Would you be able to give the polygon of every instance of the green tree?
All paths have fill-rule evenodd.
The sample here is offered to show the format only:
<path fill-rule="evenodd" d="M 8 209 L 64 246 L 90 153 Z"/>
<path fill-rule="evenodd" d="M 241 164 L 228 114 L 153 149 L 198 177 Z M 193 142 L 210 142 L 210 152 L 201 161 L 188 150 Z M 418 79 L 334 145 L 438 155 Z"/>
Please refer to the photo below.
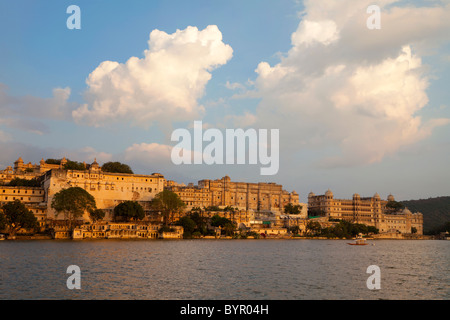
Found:
<path fill-rule="evenodd" d="M 64 169 L 67 170 L 77 170 L 81 171 L 86 170 L 86 167 L 84 163 L 79 162 L 75 161 L 67 160 L 67 162 L 64 166 Z"/>
<path fill-rule="evenodd" d="M 105 213 L 104 210 L 100 209 L 93 209 L 95 210 L 91 210 L 89 214 L 91 219 L 94 223 L 101 220 L 105 217 Z"/>
<path fill-rule="evenodd" d="M 316 235 L 321 233 L 322 229 L 320 223 L 316 221 L 308 221 L 307 225 L 306 226 L 306 230 L 308 234 L 312 235 Z"/>
<path fill-rule="evenodd" d="M 7 225 L 6 224 L 6 219 L 4 214 L 2 214 L 4 213 L 0 211 L 0 230 L 4 230 L 5 229 Z"/>
<path fill-rule="evenodd" d="M 41 181 L 39 178 L 27 179 L 17 178 L 17 177 L 13 179 L 6 185 L 9 186 L 17 186 L 36 187 L 40 187 L 41 183 Z"/>
<path fill-rule="evenodd" d="M 222 217 L 218 215 L 214 215 L 211 219 L 211 226 L 218 227 L 220 227 L 227 236 L 229 236 L 233 235 L 233 234 L 236 229 L 236 224 L 230 220 L 224 217 Z"/>
<path fill-rule="evenodd" d="M 180 198 L 177 194 L 169 190 L 164 190 L 157 194 L 154 198 L 151 203 L 151 207 L 155 210 L 162 212 L 164 220 L 164 224 L 167 225 L 173 221 L 173 214 L 182 210 L 186 205 Z"/>
<path fill-rule="evenodd" d="M 192 211 L 191 209 L 191 214 L 190 212 L 189 218 L 193 220 L 196 225 L 196 231 L 200 232 L 201 234 L 205 235 L 208 233 L 207 226 L 206 217 L 205 219 L 202 215 L 202 210 L 198 210 Z"/>
<path fill-rule="evenodd" d="M 23 203 L 19 200 L 15 200 L 14 202 L 9 202 L 2 206 L 3 214 L 3 218 L 0 218 L 0 220 L 4 220 L 4 225 L 9 229 L 9 237 L 14 237 L 18 230 L 22 228 L 35 228 L 37 225 L 37 220 L 33 213 L 28 210 Z"/>
<path fill-rule="evenodd" d="M 190 217 L 186 216 L 184 216 L 178 220 L 176 224 L 182 226 L 184 230 L 184 238 L 191 238 L 194 232 L 197 227 L 196 223 Z"/>
<path fill-rule="evenodd" d="M 121 162 L 108 162 L 102 165 L 102 171 L 106 172 L 115 173 L 122 173 L 133 174 L 133 172 L 129 165 L 120 163 Z"/>
<path fill-rule="evenodd" d="M 114 209 L 114 217 L 121 217 L 128 221 L 135 220 L 141 220 L 145 217 L 145 213 L 143 208 L 142 207 L 138 202 L 134 201 L 125 201 L 117 205 Z"/>
<path fill-rule="evenodd" d="M 284 213 L 288 214 L 292 214 L 296 215 L 301 213 L 302 207 L 301 205 L 294 205 L 290 203 L 288 203 L 284 208 Z"/>
<path fill-rule="evenodd" d="M 46 162 L 44 163 L 49 164 L 60 165 L 61 163 L 61 159 L 48 159 L 44 161 Z"/>
<path fill-rule="evenodd" d="M 387 214 L 388 213 L 393 213 L 398 212 L 404 209 L 405 207 L 405 205 L 403 203 L 395 201 L 388 201 L 385 207 L 386 207 Z"/>
<path fill-rule="evenodd" d="M 232 221 L 224 217 L 222 217 L 216 214 L 211 219 L 211 225 L 215 227 L 224 227 L 226 224 L 231 223 L 232 223 Z"/>
<path fill-rule="evenodd" d="M 91 212 L 96 209 L 96 205 L 95 198 L 85 190 L 79 187 L 72 187 L 67 189 L 64 189 L 55 194 L 52 200 L 51 207 L 55 210 L 58 216 L 62 212 L 64 215 L 64 219 L 68 222 L 68 226 L 71 231 L 75 221 L 82 217 L 85 212 Z"/>

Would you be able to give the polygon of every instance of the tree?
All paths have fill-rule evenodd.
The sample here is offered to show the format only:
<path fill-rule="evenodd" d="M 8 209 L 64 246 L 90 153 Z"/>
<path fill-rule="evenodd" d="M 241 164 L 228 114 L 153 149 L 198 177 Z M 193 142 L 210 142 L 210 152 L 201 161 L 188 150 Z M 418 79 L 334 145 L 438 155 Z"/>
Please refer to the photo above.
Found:
<path fill-rule="evenodd" d="M 176 224 L 182 226 L 184 230 L 184 238 L 188 238 L 192 237 L 192 235 L 197 227 L 196 223 L 190 217 L 186 216 L 184 216 L 178 220 Z"/>
<path fill-rule="evenodd" d="M 37 220 L 33 213 L 28 210 L 23 203 L 19 200 L 15 200 L 14 202 L 9 202 L 2 206 L 3 214 L 3 218 L 0 218 L 0 220 L 4 219 L 4 223 L 9 229 L 9 236 L 14 237 L 17 231 L 23 228 L 33 228 L 37 226 Z"/>
<path fill-rule="evenodd" d="M 318 234 L 322 231 L 321 224 L 319 222 L 315 221 L 308 221 L 307 225 L 306 226 L 306 231 L 311 231 L 309 232 L 313 235 Z"/>
<path fill-rule="evenodd" d="M 86 211 L 91 212 L 97 209 L 96 206 L 95 198 L 85 190 L 79 187 L 72 187 L 67 189 L 64 189 L 56 193 L 52 201 L 51 206 L 57 213 L 57 215 L 62 212 L 64 215 L 64 219 L 68 221 L 68 225 L 70 230 L 72 230 L 74 222 L 80 218 Z"/>
<path fill-rule="evenodd" d="M 122 173 L 133 174 L 133 172 L 131 168 L 127 164 L 123 164 L 119 162 L 108 162 L 102 165 L 102 171 L 106 172 L 115 173 Z"/>
<path fill-rule="evenodd" d="M 27 179 L 19 178 L 17 177 L 13 179 L 6 185 L 9 186 L 17 186 L 36 187 L 40 187 L 41 183 L 41 181 L 39 178 Z"/>
<path fill-rule="evenodd" d="M 211 219 L 211 226 L 223 228 L 221 229 L 224 230 L 224 231 L 226 235 L 232 235 L 234 232 L 236 228 L 236 227 L 235 223 L 228 219 L 224 217 L 222 217 L 218 215 L 214 215 Z"/>
<path fill-rule="evenodd" d="M 68 163 L 64 164 L 64 169 L 67 170 L 79 170 L 81 171 L 86 170 L 86 167 L 84 163 L 79 162 L 75 161 L 67 160 L 67 162 Z"/>
<path fill-rule="evenodd" d="M 117 205 L 114 209 L 114 217 L 121 217 L 127 220 L 127 221 L 136 220 L 141 220 L 145 217 L 145 213 L 143 208 L 142 207 L 138 202 L 134 201 L 125 201 Z"/>
<path fill-rule="evenodd" d="M 49 164 L 60 165 L 61 163 L 61 159 L 48 159 L 44 161 L 46 162 L 44 163 Z"/>
<path fill-rule="evenodd" d="M 386 207 L 386 211 L 389 213 L 393 213 L 398 212 L 404 209 L 405 207 L 405 205 L 403 203 L 395 201 L 388 201 L 385 207 Z"/>
<path fill-rule="evenodd" d="M 196 231 L 200 232 L 201 234 L 205 235 L 208 233 L 206 219 L 202 216 L 202 212 L 201 209 L 193 211 L 195 209 L 193 208 L 189 216 L 190 219 L 193 220 L 196 225 Z"/>
<path fill-rule="evenodd" d="M 0 211 L 0 230 L 4 230 L 5 229 L 7 225 L 6 224 L 6 219 L 4 214 Z"/>
<path fill-rule="evenodd" d="M 91 220 L 95 223 L 96 222 L 103 219 L 105 216 L 105 212 L 101 209 L 96 209 L 94 210 L 93 210 L 89 213 L 90 215 Z"/>
<path fill-rule="evenodd" d="M 222 217 L 216 214 L 211 219 L 211 225 L 215 227 L 224 227 L 226 224 L 231 223 L 232 223 L 232 221 L 224 217 Z"/>
<path fill-rule="evenodd" d="M 162 211 L 164 219 L 164 224 L 167 225 L 173 220 L 173 216 L 174 212 L 180 211 L 187 205 L 181 200 L 177 194 L 169 190 L 164 190 L 157 194 L 151 203 L 151 207 L 155 210 Z"/>
<path fill-rule="evenodd" d="M 302 207 L 301 205 L 294 205 L 290 203 L 288 203 L 284 208 L 284 213 L 289 214 L 297 215 L 301 213 Z"/>

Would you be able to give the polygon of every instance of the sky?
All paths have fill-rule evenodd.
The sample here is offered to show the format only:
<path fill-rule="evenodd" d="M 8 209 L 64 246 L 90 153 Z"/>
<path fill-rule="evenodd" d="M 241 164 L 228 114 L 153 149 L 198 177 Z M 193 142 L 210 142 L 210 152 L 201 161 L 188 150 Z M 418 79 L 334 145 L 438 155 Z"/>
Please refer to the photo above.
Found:
<path fill-rule="evenodd" d="M 306 202 L 308 193 L 323 194 L 331 188 L 336 198 L 351 198 L 354 193 L 369 197 L 378 192 L 384 200 L 391 193 L 398 201 L 450 195 L 450 35 L 450 1 L 352 1 L 348 0 L 324 1 L 275 0 L 157 1 L 56 0 L 38 1 L 0 1 L 0 170 L 22 157 L 25 162 L 37 163 L 42 159 L 65 157 L 75 161 L 97 162 L 118 161 L 129 164 L 136 174 L 161 173 L 168 179 L 186 183 L 229 176 L 234 181 L 279 183 L 287 190 L 299 193 L 301 202 Z M 171 155 L 177 142 L 170 138 L 176 129 L 185 129 L 193 134 L 194 121 L 202 121 L 204 131 L 213 128 L 223 133 L 229 129 L 279 130 L 279 170 L 273 175 L 261 175 L 262 164 L 175 164 Z M 70 29 L 67 24 L 75 12 L 66 10 L 71 5 L 79 6 L 80 29 Z M 374 12 L 366 10 L 372 4 L 379 8 L 379 20 L 374 20 Z M 379 28 L 368 28 L 368 21 L 379 21 Z"/>

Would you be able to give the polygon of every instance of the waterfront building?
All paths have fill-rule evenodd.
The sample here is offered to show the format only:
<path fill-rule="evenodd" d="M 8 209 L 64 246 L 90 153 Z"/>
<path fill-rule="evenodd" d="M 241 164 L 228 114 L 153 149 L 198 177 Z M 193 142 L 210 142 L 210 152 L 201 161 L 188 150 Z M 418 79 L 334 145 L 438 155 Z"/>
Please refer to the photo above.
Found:
<path fill-rule="evenodd" d="M 16 200 L 20 200 L 25 206 L 29 210 L 34 214 L 37 219 L 39 228 L 45 228 L 47 216 L 47 207 L 44 201 L 44 189 L 37 187 L 15 186 L 17 187 L 7 186 L 0 186 L 0 207 L 9 202 L 12 202 Z"/>
<path fill-rule="evenodd" d="M 290 192 L 283 190 L 282 185 L 271 183 L 258 183 L 232 182 L 229 176 L 215 180 L 199 180 L 197 186 L 190 185 L 186 186 L 176 186 L 172 185 L 167 188 L 178 194 L 182 200 L 186 203 L 188 209 L 195 207 L 208 207 L 212 206 L 223 207 L 231 206 L 239 210 L 270 211 L 283 212 L 284 206 L 290 203 L 295 205 L 299 203 L 299 195 L 294 191 Z"/>
<path fill-rule="evenodd" d="M 90 193 L 96 199 L 97 208 L 101 209 L 105 211 L 105 221 L 113 221 L 113 209 L 119 204 L 124 201 L 132 200 L 141 204 L 146 212 L 148 213 L 150 209 L 150 202 L 156 194 L 164 190 L 165 180 L 164 176 L 158 173 L 147 175 L 103 172 L 96 161 L 84 171 L 76 170 L 53 169 L 46 172 L 43 177 L 42 186 L 45 193 L 45 197 L 44 201 L 47 205 L 47 219 L 58 219 L 56 213 L 51 207 L 51 203 L 54 195 L 63 189 L 74 187 L 81 187 Z M 90 221 L 89 217 L 86 215 L 83 220 Z"/>
<path fill-rule="evenodd" d="M 339 219 L 375 227 L 382 233 L 394 232 L 401 233 L 415 233 L 421 235 L 423 234 L 423 215 L 420 213 L 413 213 L 407 209 L 402 210 L 401 212 L 391 213 L 386 209 L 386 204 L 390 201 L 395 201 L 394 195 L 389 195 L 386 200 L 382 200 L 378 193 L 371 197 L 361 197 L 358 193 L 354 194 L 352 199 L 336 199 L 330 189 L 324 195 L 315 195 L 312 191 L 308 196 L 308 205 L 309 211 L 322 215 L 331 219 Z"/>
<path fill-rule="evenodd" d="M 4 169 L 0 171 L 0 183 L 5 184 L 16 178 L 29 180 L 40 177 L 44 173 L 52 169 L 63 169 L 67 162 L 66 158 L 61 159 L 60 164 L 48 164 L 42 158 L 39 164 L 25 163 L 21 157 L 20 157 L 14 162 L 14 166 L 8 166 Z"/>
<path fill-rule="evenodd" d="M 72 238 L 75 239 L 157 239 L 159 235 L 159 229 L 162 226 L 144 222 L 133 222 L 121 223 L 101 222 L 87 225 L 85 224 L 78 227 L 73 230 Z"/>

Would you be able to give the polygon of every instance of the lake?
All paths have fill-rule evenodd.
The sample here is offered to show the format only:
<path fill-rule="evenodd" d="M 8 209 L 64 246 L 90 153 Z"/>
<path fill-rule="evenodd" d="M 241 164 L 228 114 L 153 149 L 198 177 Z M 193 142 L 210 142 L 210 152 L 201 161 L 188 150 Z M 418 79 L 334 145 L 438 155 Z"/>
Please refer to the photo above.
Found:
<path fill-rule="evenodd" d="M 445 300 L 450 298 L 450 241 L 426 240 L 376 240 L 365 246 L 349 246 L 346 240 L 245 240 L 110 240 L 60 241 L 56 240 L 0 241 L 0 299 L 36 300 L 41 299 L 66 299 L 89 300 L 103 299 L 138 300 L 220 300 L 226 299 L 245 300 L 319 300 L 330 299 L 361 300 L 396 299 Z M 65 281 L 72 275 L 66 272 L 69 265 L 79 266 L 81 273 L 81 290 L 69 290 Z M 369 290 L 365 281 L 372 275 L 366 271 L 371 264 L 380 268 L 380 289 Z"/>

